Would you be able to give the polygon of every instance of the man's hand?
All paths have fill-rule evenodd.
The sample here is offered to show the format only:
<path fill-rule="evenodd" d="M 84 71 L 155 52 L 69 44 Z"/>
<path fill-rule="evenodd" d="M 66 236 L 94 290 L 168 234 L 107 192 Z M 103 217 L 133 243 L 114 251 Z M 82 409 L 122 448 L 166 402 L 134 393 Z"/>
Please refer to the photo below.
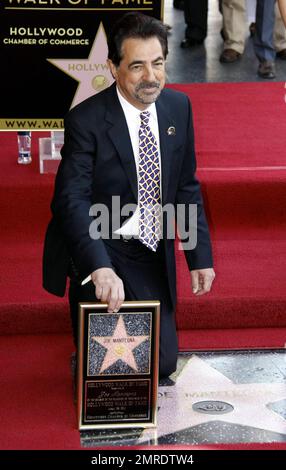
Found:
<path fill-rule="evenodd" d="M 208 268 L 204 269 L 192 270 L 191 273 L 192 290 L 194 294 L 198 296 L 201 295 L 208 293 L 211 289 L 212 283 L 215 277 L 215 273 L 213 269 L 211 268 Z"/>
<path fill-rule="evenodd" d="M 108 313 L 116 312 L 120 309 L 125 297 L 124 289 L 122 281 L 111 268 L 100 268 L 91 273 L 91 278 L 95 286 L 95 293 L 97 298 L 103 302 L 108 303 Z"/>

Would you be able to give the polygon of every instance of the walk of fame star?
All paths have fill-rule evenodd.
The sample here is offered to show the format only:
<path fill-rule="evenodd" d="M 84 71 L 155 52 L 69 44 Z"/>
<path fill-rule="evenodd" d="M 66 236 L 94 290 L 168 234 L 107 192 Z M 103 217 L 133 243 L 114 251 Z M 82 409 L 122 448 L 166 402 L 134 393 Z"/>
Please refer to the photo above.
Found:
<path fill-rule="evenodd" d="M 47 59 L 50 63 L 57 67 L 65 73 L 79 82 L 79 84 L 71 105 L 71 108 L 97 92 L 102 90 L 111 84 L 114 80 L 109 70 L 107 63 L 108 50 L 105 31 L 102 22 L 99 27 L 90 52 L 88 59 Z"/>
<path fill-rule="evenodd" d="M 124 362 L 137 372 L 138 372 L 138 368 L 136 362 L 133 352 L 134 349 L 149 338 L 149 336 L 129 336 L 126 330 L 124 320 L 122 315 L 120 315 L 113 334 L 112 336 L 93 336 L 91 340 L 95 341 L 107 349 L 106 353 L 102 364 L 99 373 L 103 373 L 107 369 L 114 364 L 119 360 Z"/>
<path fill-rule="evenodd" d="M 286 435 L 286 420 L 280 415 L 271 409 L 270 405 L 286 398 L 286 383 L 234 383 L 222 373 L 194 354 L 187 362 L 185 366 L 178 376 L 174 386 L 163 386 L 159 388 L 157 438 L 182 432 L 204 423 L 221 421 L 225 423 L 236 424 L 274 432 Z M 193 409 L 193 404 L 204 400 L 217 401 L 217 400 L 229 403 L 234 408 L 230 413 L 220 415 L 204 414 L 198 412 Z M 143 443 L 149 436 L 149 431 L 145 429 L 140 440 Z"/>

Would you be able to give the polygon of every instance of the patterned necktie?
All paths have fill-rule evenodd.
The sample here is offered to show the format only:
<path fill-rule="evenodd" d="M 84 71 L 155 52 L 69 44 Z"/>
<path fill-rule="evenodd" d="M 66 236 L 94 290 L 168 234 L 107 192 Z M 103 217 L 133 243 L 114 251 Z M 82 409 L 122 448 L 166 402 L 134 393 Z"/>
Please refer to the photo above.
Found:
<path fill-rule="evenodd" d="M 156 139 L 149 126 L 149 121 L 150 113 L 147 111 L 140 113 L 141 123 L 139 130 L 139 148 L 138 191 L 139 197 L 139 240 L 152 251 L 156 251 L 161 237 L 161 215 L 160 184 L 160 170 L 158 146 Z"/>

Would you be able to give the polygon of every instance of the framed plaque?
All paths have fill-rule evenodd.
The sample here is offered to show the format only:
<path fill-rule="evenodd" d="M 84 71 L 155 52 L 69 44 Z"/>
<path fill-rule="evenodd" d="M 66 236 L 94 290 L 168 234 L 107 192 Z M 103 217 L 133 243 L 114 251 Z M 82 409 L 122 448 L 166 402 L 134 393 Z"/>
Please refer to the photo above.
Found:
<path fill-rule="evenodd" d="M 117 428 L 144 428 L 156 426 L 157 408 L 159 345 L 159 327 L 160 301 L 135 301 L 123 303 L 118 313 L 107 313 L 107 304 L 101 303 L 80 303 L 79 309 L 78 380 L 78 422 L 79 430 Z"/>

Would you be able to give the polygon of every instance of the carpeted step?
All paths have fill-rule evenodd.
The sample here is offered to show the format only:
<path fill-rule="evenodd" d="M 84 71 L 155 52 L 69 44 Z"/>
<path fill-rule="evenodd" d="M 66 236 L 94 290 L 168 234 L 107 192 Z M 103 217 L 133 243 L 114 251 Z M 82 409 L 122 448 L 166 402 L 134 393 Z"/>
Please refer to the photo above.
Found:
<path fill-rule="evenodd" d="M 284 172 L 261 173 L 244 171 L 234 172 L 226 172 L 201 170 L 206 197 L 206 204 L 214 243 L 214 254 L 217 277 L 211 294 L 201 298 L 192 297 L 190 286 L 190 279 L 183 254 L 179 251 L 177 260 L 178 282 L 178 295 L 177 320 L 179 329 L 208 328 L 272 327 L 285 326 L 286 294 L 283 285 L 286 252 L 285 229 L 285 193 Z M 67 301 L 51 296 L 43 290 L 41 284 L 41 269 L 42 247 L 46 225 L 49 218 L 49 202 L 52 192 L 52 176 L 36 177 L 35 184 L 21 182 L 16 188 L 13 184 L 2 187 L 2 196 L 0 201 L 7 209 L 3 218 L 0 252 L 2 261 L 0 269 L 1 275 L 0 329 L 4 334 L 66 331 L 70 329 Z"/>
<path fill-rule="evenodd" d="M 285 117 L 285 82 L 279 82 L 271 83 L 267 82 L 259 83 L 226 83 L 169 85 L 170 87 L 183 92 L 189 96 L 193 107 L 196 145 L 199 167 L 204 168 L 216 167 L 217 168 L 286 166 L 285 153 L 286 122 Z"/>
<path fill-rule="evenodd" d="M 286 226 L 286 166 L 284 170 L 256 168 L 240 170 L 228 169 L 220 170 L 202 169 L 197 172 L 202 185 L 208 218 L 213 238 L 237 240 L 244 239 L 254 239 L 285 240 Z"/>
<path fill-rule="evenodd" d="M 286 328 L 281 327 L 277 328 L 268 328 L 254 328 L 208 329 L 199 329 L 179 330 L 178 333 L 180 351 L 194 351 L 231 350 L 271 349 L 285 348 Z"/>
<path fill-rule="evenodd" d="M 70 365 L 70 357 L 73 347 L 70 335 L 45 335 L 19 336 L 8 337 L 2 336 L 0 346 L 0 356 L 1 370 L 5 372 L 2 376 L 0 395 L 2 405 L 1 412 L 1 424 L 0 435 L 1 449 L 80 449 L 80 442 L 77 427 L 76 409 L 73 402 L 72 380 Z"/>
<path fill-rule="evenodd" d="M 178 295 L 177 322 L 180 330 L 211 328 L 230 328 L 273 327 L 285 326 L 286 296 L 285 288 L 286 232 L 286 190 L 285 146 L 283 138 L 286 134 L 284 84 L 279 83 L 184 85 L 175 87 L 189 94 L 193 103 L 198 161 L 198 174 L 202 183 L 208 217 L 214 242 L 214 254 L 217 276 L 212 293 L 201 298 L 192 297 L 190 286 L 190 278 L 182 253 L 178 253 Z M 41 269 L 42 245 L 46 226 L 50 218 L 49 206 L 53 190 L 54 175 L 40 175 L 38 164 L 38 137 L 45 137 L 49 134 L 33 132 L 33 163 L 25 167 L 17 165 L 17 145 L 15 132 L 2 132 L 0 136 L 1 149 L 0 200 L 1 219 L 0 252 L 1 259 L 0 272 L 0 329 L 3 334 L 68 331 L 70 327 L 66 300 L 50 296 L 41 288 Z"/>
<path fill-rule="evenodd" d="M 286 326 L 286 307 L 285 276 L 286 240 L 258 240 L 231 240 L 214 242 L 214 258 L 217 276 L 214 282 L 212 292 L 205 296 L 197 298 L 192 296 L 188 270 L 182 250 L 177 252 L 178 289 L 178 296 L 179 300 L 177 310 L 178 327 L 182 329 L 197 328 L 208 328 L 212 327 L 225 328 Z"/>
<path fill-rule="evenodd" d="M 285 239 L 286 227 L 286 170 L 265 170 L 261 169 L 251 170 L 225 170 L 225 171 L 201 169 L 197 172 L 202 185 L 207 214 L 213 238 L 221 239 L 258 238 Z M 53 190 L 53 182 L 54 178 L 50 175 L 37 175 L 31 182 L 30 178 L 18 185 L 3 181 L 0 188 L 0 210 L 2 215 L 1 234 L 1 240 L 30 240 L 42 241 L 47 224 L 51 217 L 50 206 Z"/>
<path fill-rule="evenodd" d="M 283 285 L 286 254 L 286 241 L 278 240 L 274 243 L 268 240 L 222 240 L 214 242 L 214 254 L 217 277 L 211 293 L 202 297 L 192 296 L 191 289 L 190 276 L 182 251 L 177 251 L 178 290 L 177 323 L 180 330 L 211 328 L 242 328 L 286 326 L 286 294 Z M 3 334 L 43 332 L 58 332 L 67 331 L 70 327 L 67 300 L 51 296 L 41 288 L 41 243 L 36 244 L 17 244 L 17 251 L 12 243 L 5 246 L 5 264 L 1 266 L 3 282 L 0 307 L 0 330 Z"/>

